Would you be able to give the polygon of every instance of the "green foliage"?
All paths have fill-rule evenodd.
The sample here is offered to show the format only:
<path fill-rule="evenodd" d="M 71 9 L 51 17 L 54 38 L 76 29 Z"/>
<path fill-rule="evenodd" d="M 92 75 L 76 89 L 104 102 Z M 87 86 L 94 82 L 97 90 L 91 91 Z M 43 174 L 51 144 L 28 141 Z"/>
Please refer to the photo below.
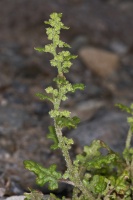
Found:
<path fill-rule="evenodd" d="M 101 146 L 101 141 L 99 140 L 94 140 L 91 144 L 90 146 L 84 146 L 84 149 L 83 154 L 81 154 L 77 155 L 76 160 L 74 162 L 75 166 L 76 165 L 80 163 L 82 163 L 83 166 L 89 159 L 93 159 L 92 158 L 100 155 L 99 149 L 103 146 Z"/>
<path fill-rule="evenodd" d="M 65 149 L 69 150 L 70 148 L 71 150 L 71 145 L 75 143 L 74 142 L 72 139 L 68 139 L 68 138 L 64 136 L 62 137 L 65 145 Z M 63 145 L 59 144 L 59 147 L 62 148 L 62 146 Z"/>
<path fill-rule="evenodd" d="M 55 142 L 53 143 L 55 144 L 51 145 L 51 149 L 53 149 L 54 150 L 59 148 L 58 145 L 59 142 L 56 134 L 55 127 L 53 126 L 49 126 L 49 134 L 47 134 L 47 138 L 51 139 Z"/>
<path fill-rule="evenodd" d="M 36 93 L 36 96 L 39 97 L 40 100 L 48 100 L 52 102 L 53 104 L 53 99 L 50 97 L 41 93 Z"/>
<path fill-rule="evenodd" d="M 46 183 L 48 182 L 49 186 L 50 191 L 51 190 L 54 190 L 58 188 L 58 181 L 61 177 L 61 173 L 57 172 L 56 171 L 56 166 L 55 164 L 51 165 L 48 169 L 33 161 L 27 160 L 25 160 L 24 163 L 25 168 L 28 169 L 35 174 L 36 174 L 37 178 L 36 179 L 36 183 L 41 186 L 42 186 Z"/>
<path fill-rule="evenodd" d="M 133 114 L 133 105 L 132 103 L 130 107 L 129 107 L 119 103 L 119 104 L 114 105 L 118 107 L 121 109 L 121 110 L 126 112 L 130 114 Z"/>
<path fill-rule="evenodd" d="M 27 197 L 23 200 L 61 200 L 59 198 L 54 195 L 55 194 L 50 193 L 50 195 L 43 195 L 43 193 L 37 190 L 29 189 L 30 191 L 30 193 L 24 193 L 25 197 Z M 65 197 L 62 197 L 62 200 L 65 200 Z"/>
<path fill-rule="evenodd" d="M 30 193 L 24 193 L 24 194 L 26 198 L 23 200 L 44 200 L 44 196 L 43 193 L 42 193 L 39 191 L 30 189 Z"/>
<path fill-rule="evenodd" d="M 120 104 L 116 104 L 116 106 L 120 108 L 121 110 L 126 112 L 131 115 L 131 117 L 127 117 L 127 121 L 129 124 L 131 128 L 131 129 L 133 133 L 133 105 L 132 103 L 129 107 L 119 103 Z"/>
<path fill-rule="evenodd" d="M 58 116 L 60 117 L 56 117 L 56 121 L 57 125 L 61 127 L 61 128 L 66 127 L 70 129 L 71 128 L 76 128 L 80 121 L 80 119 L 79 118 L 75 116 L 71 118 L 72 117 L 68 117 L 62 116 L 63 117 Z"/>
<path fill-rule="evenodd" d="M 100 194 L 98 193 L 102 194 L 105 190 L 107 186 L 106 180 L 104 176 L 98 175 L 94 175 L 91 181 L 90 180 L 89 189 L 95 194 Z"/>
<path fill-rule="evenodd" d="M 50 196 L 50 200 L 61 200 L 55 196 L 55 195 L 51 193 Z M 65 197 L 62 197 L 62 200 L 65 200 Z"/>
<path fill-rule="evenodd" d="M 35 48 L 35 50 L 52 54 L 53 57 L 50 61 L 51 66 L 57 68 L 57 76 L 53 79 L 54 87 L 48 86 L 43 93 L 37 93 L 36 96 L 38 96 L 40 100 L 47 100 L 51 102 L 53 107 L 49 113 L 50 117 L 53 118 L 54 125 L 49 127 L 49 133 L 46 138 L 52 139 L 54 143 L 51 146 L 51 150 L 60 149 L 66 162 L 66 170 L 63 175 L 56 171 L 56 165 L 54 164 L 47 168 L 45 168 L 36 162 L 28 160 L 24 161 L 25 168 L 31 171 L 37 176 L 36 181 L 38 185 L 42 186 L 47 182 L 50 190 L 54 190 L 58 188 L 60 182 L 65 182 L 73 186 L 72 200 L 132 200 L 133 192 L 133 149 L 131 146 L 131 140 L 133 132 L 133 103 L 129 107 L 122 104 L 116 104 L 121 110 L 128 113 L 127 121 L 130 127 L 127 136 L 125 148 L 121 155 L 111 150 L 103 141 L 95 140 L 88 146 L 84 147 L 83 153 L 77 155 L 74 160 L 71 159 L 69 151 L 74 143 L 73 139 L 69 139 L 63 135 L 63 128 L 76 128 L 80 121 L 78 117 L 71 117 L 71 112 L 65 109 L 60 109 L 62 101 L 66 101 L 68 97 L 68 93 L 70 92 L 74 93 L 77 89 L 84 90 L 84 85 L 79 83 L 72 85 L 66 78 L 64 74 L 69 72 L 69 70 L 72 64 L 71 60 L 76 58 L 78 56 L 72 55 L 68 50 L 64 50 L 71 47 L 60 39 L 60 33 L 61 29 L 69 29 L 61 21 L 62 13 L 52 13 L 49 20 L 44 23 L 50 26 L 46 29 L 46 33 L 51 43 L 39 48 Z M 25 193 L 26 199 L 24 200 L 42 200 L 43 196 L 40 192 L 32 190 L 30 194 Z M 60 199 L 51 193 L 47 200 L 58 200 Z M 64 196 L 61 200 L 65 200 Z"/>
<path fill-rule="evenodd" d="M 94 140 L 90 146 L 86 146 L 85 145 L 83 154 L 81 154 L 77 155 L 76 159 L 73 163 L 81 169 L 81 174 L 83 173 L 82 177 L 84 185 L 96 195 L 100 194 L 99 193 L 103 196 L 104 195 L 106 196 L 111 189 L 113 193 L 117 192 L 120 196 L 125 187 L 125 191 L 129 190 L 129 184 L 127 183 L 127 179 L 123 178 L 128 176 L 127 171 L 128 170 L 124 171 L 126 166 L 125 162 L 124 161 L 118 154 L 114 152 L 109 148 L 108 148 L 106 144 L 99 140 Z M 103 150 L 104 147 L 107 152 L 106 155 L 102 154 L 101 148 Z M 110 187 L 107 187 L 109 183 Z"/>

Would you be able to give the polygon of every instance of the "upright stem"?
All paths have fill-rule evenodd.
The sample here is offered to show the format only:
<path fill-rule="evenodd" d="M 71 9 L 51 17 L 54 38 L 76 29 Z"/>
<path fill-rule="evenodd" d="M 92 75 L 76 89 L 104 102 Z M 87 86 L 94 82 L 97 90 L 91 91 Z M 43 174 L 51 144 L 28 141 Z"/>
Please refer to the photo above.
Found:
<path fill-rule="evenodd" d="M 129 129 L 126 141 L 126 149 L 129 149 L 130 147 L 131 142 L 132 134 L 131 128 L 129 128 Z"/>
<path fill-rule="evenodd" d="M 58 126 L 57 125 L 55 121 L 55 128 L 57 136 L 59 141 L 59 145 L 66 162 L 67 169 L 69 173 L 70 177 L 69 177 L 72 182 L 74 183 L 74 187 L 79 189 L 83 194 L 85 198 L 85 199 L 90 200 L 95 200 L 95 199 L 91 193 L 87 189 L 83 184 L 80 178 L 80 174 L 79 173 L 72 163 L 68 149 L 67 150 L 66 145 L 63 138 L 61 128 Z"/>
<path fill-rule="evenodd" d="M 132 134 L 133 134 L 130 126 L 128 133 L 126 141 L 126 149 L 128 149 L 128 151 L 131 145 Z M 132 155 L 131 160 L 127 160 L 127 164 L 130 165 L 130 172 L 132 187 L 133 185 L 133 157 Z M 131 195 L 132 195 L 132 194 L 131 193 Z"/>

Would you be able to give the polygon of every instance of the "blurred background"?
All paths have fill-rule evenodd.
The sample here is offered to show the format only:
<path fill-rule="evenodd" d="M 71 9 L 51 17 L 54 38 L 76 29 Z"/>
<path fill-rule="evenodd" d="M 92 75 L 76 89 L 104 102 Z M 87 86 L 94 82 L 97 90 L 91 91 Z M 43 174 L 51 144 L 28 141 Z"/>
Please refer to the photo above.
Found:
<path fill-rule="evenodd" d="M 48 43 L 45 31 L 46 26 L 43 22 L 48 19 L 51 12 L 59 12 L 63 13 L 63 23 L 71 28 L 68 30 L 62 30 L 61 39 L 71 45 L 71 53 L 79 56 L 74 62 L 73 60 L 73 65 L 67 77 L 71 83 L 84 83 L 86 87 L 84 91 L 78 91 L 74 94 L 70 94 L 68 99 L 62 106 L 73 112 L 71 114 L 80 116 L 81 122 L 77 130 L 65 130 L 66 136 L 74 138 L 75 144 L 71 152 L 72 158 L 77 153 L 81 152 L 83 146 L 89 144 L 94 139 L 98 138 L 104 141 L 114 150 L 121 153 L 124 147 L 128 128 L 127 119 L 127 115 L 115 108 L 114 104 L 120 102 L 129 106 L 133 101 L 133 4 L 133 0 L 47 0 L 0 0 L 0 101 L 0 187 L 4 189 L 0 196 L 7 195 L 21 194 L 29 187 L 36 188 L 34 176 L 24 169 L 22 160 L 31 159 L 36 161 L 47 167 L 54 162 L 59 164 L 58 169 L 64 171 L 65 169 L 65 164 L 61 155 L 60 151 L 53 152 L 49 149 L 51 141 L 47 140 L 48 126 L 52 124 L 51 118 L 49 120 L 48 112 L 51 108 L 50 102 L 43 102 L 35 97 L 35 92 L 43 92 L 46 87 L 51 84 L 52 78 L 56 76 L 56 70 L 50 67 L 49 61 L 52 57 L 48 54 L 37 53 L 33 47 L 43 46 Z M 62 185 L 57 193 L 69 193 L 69 188 L 66 189 L 66 185 Z M 47 187 L 40 188 L 44 193 L 48 192 Z"/>

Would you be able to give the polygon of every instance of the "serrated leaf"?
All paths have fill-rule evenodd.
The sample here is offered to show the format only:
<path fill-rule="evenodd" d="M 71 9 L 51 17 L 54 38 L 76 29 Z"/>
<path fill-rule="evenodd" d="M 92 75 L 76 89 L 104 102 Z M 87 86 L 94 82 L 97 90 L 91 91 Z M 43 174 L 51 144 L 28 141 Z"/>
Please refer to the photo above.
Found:
<path fill-rule="evenodd" d="M 50 193 L 50 199 L 47 200 L 64 200 L 67 199 L 63 196 L 61 199 L 55 196 L 57 195 Z"/>
<path fill-rule="evenodd" d="M 74 84 L 73 87 L 74 93 L 75 91 L 75 90 L 79 89 L 80 90 L 84 90 L 85 87 L 84 84 L 80 84 L 82 83 L 78 84 Z"/>
<path fill-rule="evenodd" d="M 122 104 L 118 103 L 119 104 L 115 104 L 115 106 L 120 108 L 121 110 L 126 112 L 130 114 L 132 114 L 132 112 L 133 112 L 131 108 Z"/>
<path fill-rule="evenodd" d="M 50 148 L 54 150 L 59 148 L 58 145 L 58 139 L 56 134 L 55 127 L 53 126 L 49 126 L 49 133 L 47 134 L 47 138 L 52 139 L 54 142 L 53 146 L 52 144 Z"/>
<path fill-rule="evenodd" d="M 109 164 L 112 164 L 115 160 L 116 162 L 117 157 L 116 154 L 109 154 L 105 156 L 102 155 L 94 158 L 92 159 L 94 160 L 92 160 L 87 163 L 86 162 L 86 167 L 89 171 L 89 169 L 95 169 L 93 168 L 98 169 L 100 169 L 104 167 Z"/>
<path fill-rule="evenodd" d="M 84 149 L 83 154 L 79 154 L 77 155 L 75 160 L 74 163 L 76 165 L 80 163 L 83 167 L 87 162 L 88 161 L 90 160 L 94 157 L 96 157 L 100 155 L 101 154 L 99 150 L 102 146 L 101 141 L 99 140 L 94 140 L 91 144 L 90 146 L 84 146 Z"/>
<path fill-rule="evenodd" d="M 45 52 L 45 48 L 43 47 L 37 47 L 33 49 L 37 50 L 39 52 Z"/>
<path fill-rule="evenodd" d="M 48 183 L 48 186 L 50 190 L 54 190 L 58 188 L 58 181 L 61 177 L 61 173 L 57 172 L 56 169 L 56 165 L 54 164 L 49 167 L 50 168 L 45 168 L 41 165 L 33 161 L 29 160 L 25 160 L 24 163 L 25 168 L 29 170 L 34 173 L 37 177 L 36 179 L 36 183 L 41 186 L 46 185 L 44 184 Z"/>
<path fill-rule="evenodd" d="M 70 129 L 71 128 L 76 128 L 80 121 L 80 119 L 78 117 L 74 116 L 75 117 L 70 118 L 72 117 L 58 117 L 56 118 L 56 122 L 61 128 L 66 127 Z"/>
<path fill-rule="evenodd" d="M 127 191 L 129 190 L 130 186 L 128 182 L 126 181 L 129 180 L 130 174 L 130 172 L 129 171 L 125 169 L 121 175 L 116 179 L 115 188 L 115 189 L 119 194 L 123 194 L 123 196 L 126 192 Z"/>
<path fill-rule="evenodd" d="M 98 175 L 94 175 L 89 185 L 89 187 L 94 194 L 102 194 L 106 188 L 107 184 L 105 180 L 106 178 L 104 176 Z"/>
<path fill-rule="evenodd" d="M 52 102 L 53 104 L 53 99 L 50 97 L 41 93 L 36 93 L 36 96 L 39 97 L 40 100 L 48 100 Z"/>
<path fill-rule="evenodd" d="M 30 189 L 30 193 L 24 193 L 24 196 L 27 197 L 23 200 L 44 200 L 44 196 L 42 192 L 36 190 Z"/>
<path fill-rule="evenodd" d="M 64 47 L 71 48 L 70 45 L 69 45 L 66 43 L 60 40 L 59 43 L 59 47 Z"/>
<path fill-rule="evenodd" d="M 55 194 L 50 193 L 50 200 L 61 200 L 59 198 L 54 195 Z"/>

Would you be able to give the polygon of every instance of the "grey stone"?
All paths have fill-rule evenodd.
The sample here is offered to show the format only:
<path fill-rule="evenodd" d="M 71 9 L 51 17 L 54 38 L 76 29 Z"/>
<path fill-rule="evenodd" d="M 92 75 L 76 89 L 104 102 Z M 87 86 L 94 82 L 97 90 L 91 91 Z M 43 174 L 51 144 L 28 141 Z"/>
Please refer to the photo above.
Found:
<path fill-rule="evenodd" d="M 18 107 L 6 106 L 0 106 L 0 135 L 7 134 L 12 133 L 10 132 L 16 131 L 22 128 L 25 122 L 26 123 L 30 118 L 30 117 L 27 112 L 23 109 L 17 108 Z"/>
<path fill-rule="evenodd" d="M 112 51 L 117 53 L 121 55 L 128 53 L 129 49 L 129 47 L 123 43 L 119 41 L 113 40 L 115 41 L 111 41 L 111 42 L 109 46 L 109 47 Z"/>
<path fill-rule="evenodd" d="M 21 195 L 22 196 L 14 196 L 6 198 L 5 200 L 24 200 L 25 196 Z"/>
<path fill-rule="evenodd" d="M 101 77 L 105 78 L 109 76 L 119 68 L 120 62 L 119 56 L 113 53 L 99 48 L 89 47 L 85 47 L 79 50 L 79 55 L 82 60 L 85 64 L 92 72 Z"/>
<path fill-rule="evenodd" d="M 105 106 L 107 104 L 103 101 L 89 100 L 90 101 L 85 101 L 76 105 L 77 106 L 73 107 L 71 111 L 73 116 L 77 116 L 79 117 L 81 121 L 83 121 L 91 119 L 100 108 Z"/>
<path fill-rule="evenodd" d="M 5 74 L 1 72 L 0 77 L 0 89 L 4 89 L 10 86 L 11 84 L 11 78 Z"/>
<path fill-rule="evenodd" d="M 119 112 L 118 112 L 111 110 L 109 111 L 105 110 L 107 111 L 102 110 L 104 111 L 99 111 L 94 118 L 90 121 L 84 123 L 79 126 L 77 130 L 73 130 L 70 134 L 69 136 L 75 138 L 82 147 L 85 145 L 89 145 L 94 139 L 99 139 L 103 141 L 109 145 L 112 149 L 118 152 L 122 152 L 125 146 L 125 142 L 129 126 L 128 125 L 126 119 L 126 114 Z"/>

